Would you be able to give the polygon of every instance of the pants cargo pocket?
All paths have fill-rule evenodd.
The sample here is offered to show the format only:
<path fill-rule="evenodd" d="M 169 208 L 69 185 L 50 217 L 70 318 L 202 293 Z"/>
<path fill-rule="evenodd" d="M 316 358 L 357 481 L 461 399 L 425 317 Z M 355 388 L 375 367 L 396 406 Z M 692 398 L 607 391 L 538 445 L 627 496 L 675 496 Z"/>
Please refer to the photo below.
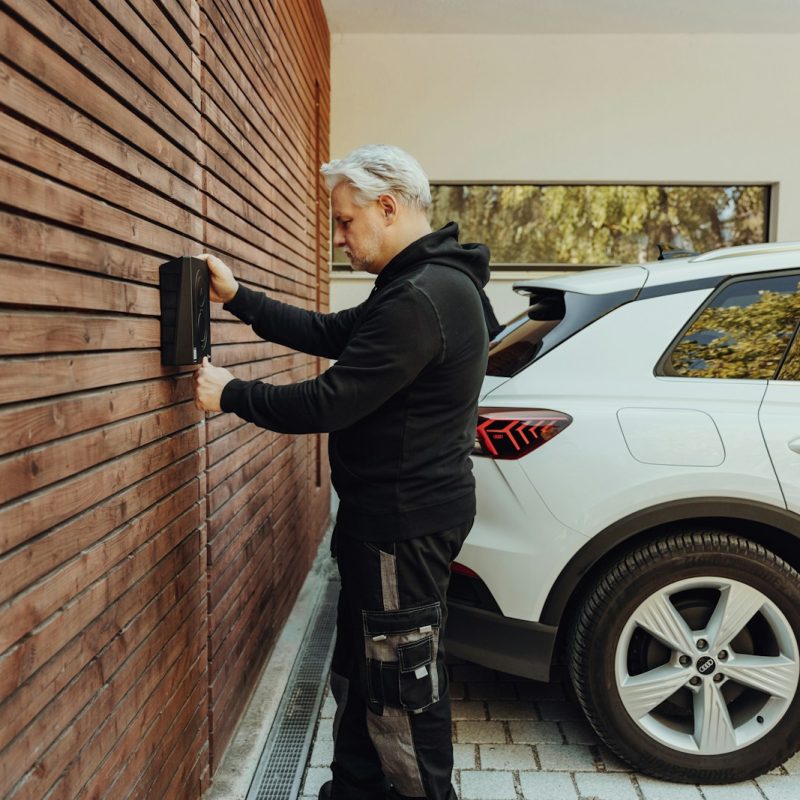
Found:
<path fill-rule="evenodd" d="M 436 661 L 441 620 L 441 605 L 437 602 L 422 606 L 394 611 L 362 612 L 367 663 L 367 682 L 369 707 L 376 713 L 383 713 L 384 705 L 420 713 L 439 699 L 439 681 Z"/>
<path fill-rule="evenodd" d="M 367 657 L 367 676 L 368 704 L 371 710 L 376 713 L 382 713 L 383 705 L 400 706 L 399 685 L 399 680 L 398 676 L 399 668 L 398 662 L 380 660 Z"/>
<path fill-rule="evenodd" d="M 398 646 L 399 680 L 399 699 L 402 707 L 411 710 L 421 710 L 433 703 L 433 688 L 432 671 L 436 669 L 434 662 L 433 635 L 427 635 L 423 639 Z"/>

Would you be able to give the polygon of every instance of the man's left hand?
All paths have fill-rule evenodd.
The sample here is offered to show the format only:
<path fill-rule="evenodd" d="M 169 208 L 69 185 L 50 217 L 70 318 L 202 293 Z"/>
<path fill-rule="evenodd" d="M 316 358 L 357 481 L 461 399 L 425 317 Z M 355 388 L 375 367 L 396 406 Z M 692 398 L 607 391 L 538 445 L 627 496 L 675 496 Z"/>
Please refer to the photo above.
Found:
<path fill-rule="evenodd" d="M 202 364 L 194 374 L 195 404 L 198 409 L 209 411 L 221 411 L 220 401 L 223 389 L 234 377 L 228 370 L 211 365 L 208 358 L 204 357 Z"/>

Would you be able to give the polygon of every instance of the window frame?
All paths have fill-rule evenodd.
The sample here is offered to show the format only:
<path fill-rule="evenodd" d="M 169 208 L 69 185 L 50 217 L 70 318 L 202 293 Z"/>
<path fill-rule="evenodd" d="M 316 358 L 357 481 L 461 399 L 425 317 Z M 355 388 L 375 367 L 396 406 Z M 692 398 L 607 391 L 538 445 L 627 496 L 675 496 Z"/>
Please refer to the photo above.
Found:
<path fill-rule="evenodd" d="M 777 225 L 777 195 L 780 183 L 774 180 L 689 181 L 683 180 L 670 181 L 634 180 L 522 180 L 500 179 L 430 179 L 430 187 L 487 186 L 589 187 L 669 187 L 724 188 L 734 186 L 762 188 L 766 190 L 764 209 L 764 243 L 775 241 Z M 623 265 L 627 263 L 644 263 L 657 260 L 654 252 L 653 257 L 640 262 L 624 262 L 620 261 L 597 263 L 550 262 L 536 261 L 508 262 L 491 262 L 492 273 L 514 272 L 527 273 L 556 273 L 577 272 Z M 358 274 L 347 261 L 334 261 L 333 230 L 332 216 L 329 221 L 331 226 L 329 261 L 330 274 Z"/>
<path fill-rule="evenodd" d="M 796 324 L 788 342 L 772 376 L 755 378 L 748 377 L 726 378 L 707 376 L 693 376 L 677 374 L 667 371 L 667 365 L 671 366 L 673 352 L 689 330 L 719 295 L 731 286 L 740 283 L 761 279 L 767 280 L 773 278 L 796 276 L 800 284 L 800 266 L 779 270 L 771 270 L 760 272 L 739 274 L 723 278 L 720 282 L 688 320 L 680 329 L 657 362 L 654 369 L 654 375 L 658 377 L 687 380 L 742 381 L 765 381 L 776 380 L 784 365 L 787 357 L 800 332 L 800 319 Z"/>

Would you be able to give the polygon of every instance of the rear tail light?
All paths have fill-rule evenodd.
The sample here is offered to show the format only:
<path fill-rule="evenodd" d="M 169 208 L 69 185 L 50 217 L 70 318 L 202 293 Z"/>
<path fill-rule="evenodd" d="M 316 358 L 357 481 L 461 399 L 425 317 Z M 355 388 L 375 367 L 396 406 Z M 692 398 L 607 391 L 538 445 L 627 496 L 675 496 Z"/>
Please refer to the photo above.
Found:
<path fill-rule="evenodd" d="M 490 590 L 478 574 L 468 567 L 458 562 L 452 562 L 450 580 L 448 588 L 448 600 L 492 612 L 494 614 L 502 614 L 501 610 Z"/>
<path fill-rule="evenodd" d="M 478 578 L 479 576 L 474 571 L 462 564 L 458 562 L 452 562 L 450 566 L 451 572 L 458 574 L 464 575 L 471 578 Z"/>
<path fill-rule="evenodd" d="M 473 454 L 498 459 L 517 459 L 528 454 L 551 439 L 563 430 L 571 423 L 572 419 L 569 415 L 554 411 L 538 409 L 479 409 L 475 446 Z"/>

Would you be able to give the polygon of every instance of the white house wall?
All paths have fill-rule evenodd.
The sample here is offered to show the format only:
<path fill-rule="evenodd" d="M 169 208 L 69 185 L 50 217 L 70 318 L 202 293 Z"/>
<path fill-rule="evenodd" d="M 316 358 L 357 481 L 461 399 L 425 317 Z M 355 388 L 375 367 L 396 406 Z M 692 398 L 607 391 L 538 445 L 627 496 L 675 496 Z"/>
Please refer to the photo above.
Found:
<path fill-rule="evenodd" d="M 335 158 L 366 142 L 395 143 L 416 155 L 433 181 L 777 183 L 772 239 L 800 241 L 800 35 L 568 35 L 522 36 L 337 34 L 332 39 L 331 155 Z M 333 286 L 332 305 L 346 295 Z"/>

